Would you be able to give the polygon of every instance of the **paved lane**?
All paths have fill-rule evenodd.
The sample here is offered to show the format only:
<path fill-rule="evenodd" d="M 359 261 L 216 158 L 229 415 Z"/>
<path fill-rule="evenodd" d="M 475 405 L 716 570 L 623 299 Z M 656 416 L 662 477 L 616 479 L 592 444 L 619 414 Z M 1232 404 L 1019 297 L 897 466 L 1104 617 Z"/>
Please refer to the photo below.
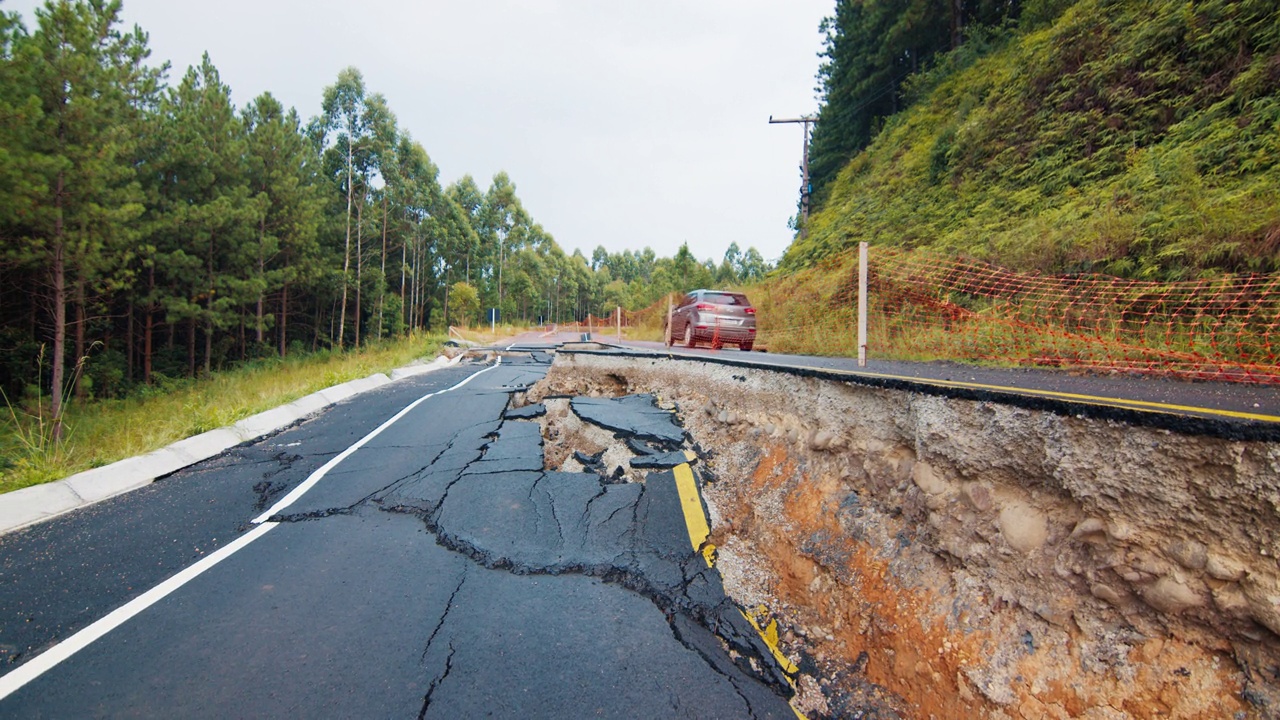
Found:
<path fill-rule="evenodd" d="M 476 366 L 462 366 L 393 383 L 340 404 L 315 417 L 254 443 L 239 446 L 140 489 L 0 537 L 0 672 L 20 664 L 54 642 L 72 634 L 177 572 L 240 537 L 249 527 L 252 519 L 332 458 L 409 403 L 427 393 L 448 388 L 477 371 Z"/>
<path fill-rule="evenodd" d="M 534 352 L 475 375 L 466 385 L 425 399 L 333 467 L 300 497 L 289 498 L 315 472 L 421 395 L 457 385 L 475 366 L 356 399 L 259 444 L 243 447 L 128 496 L 0 540 L 0 563 L 6 574 L 0 605 L 6 619 L 37 611 L 40 632 L 25 632 L 7 619 L 0 635 L 17 669 L 40 663 L 40 653 L 195 557 L 255 532 L 258 538 L 0 701 L 0 717 L 142 716 L 607 717 L 791 717 L 786 680 L 690 541 L 672 471 L 654 472 L 645 484 L 610 485 L 596 474 L 543 472 L 538 424 L 504 417 L 510 394 L 543 376 L 550 356 Z M 113 570 L 104 576 L 91 547 L 108 557 Z M 181 517 L 147 533 L 168 511 Z M 283 447 L 297 457 L 286 465 L 277 458 Z"/>
<path fill-rule="evenodd" d="M 635 350 L 768 367 L 784 367 L 828 371 L 879 384 L 912 383 L 948 390 L 968 390 L 978 393 L 1038 398 L 1061 403 L 1239 423 L 1280 425 L 1280 387 L 1218 382 L 1191 381 L 1124 375 L 1098 375 L 1036 369 L 993 368 L 938 362 L 906 362 L 868 359 L 866 367 L 859 367 L 855 359 L 707 349 L 667 348 L 658 342 L 626 341 L 621 346 Z M 601 342 L 612 342 L 601 336 Z"/>

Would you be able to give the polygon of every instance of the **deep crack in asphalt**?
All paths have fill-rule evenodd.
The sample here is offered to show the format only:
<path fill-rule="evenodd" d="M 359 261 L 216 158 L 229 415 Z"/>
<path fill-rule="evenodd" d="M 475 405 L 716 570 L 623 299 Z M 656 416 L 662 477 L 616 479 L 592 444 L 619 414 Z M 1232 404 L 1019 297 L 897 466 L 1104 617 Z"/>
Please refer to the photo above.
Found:
<path fill-rule="evenodd" d="M 545 470 L 541 427 L 535 422 L 510 418 L 492 423 L 477 423 L 457 431 L 424 465 L 376 489 L 350 505 L 271 517 L 276 522 L 295 522 L 351 514 L 368 505 L 382 512 L 416 515 L 439 545 L 486 568 L 524 576 L 582 575 L 625 589 L 653 603 L 666 617 L 674 639 L 730 684 L 753 719 L 767 696 L 784 706 L 794 692 L 785 673 L 734 603 L 726 597 L 720 577 L 690 545 L 673 472 L 651 472 L 644 483 L 614 483 L 592 472 L 570 473 Z M 669 411 L 659 409 L 651 396 L 631 396 L 617 401 L 574 397 L 572 407 L 585 419 L 613 431 L 619 440 L 648 451 L 647 458 L 667 460 L 654 465 L 671 467 L 669 452 L 676 452 L 687 436 Z M 447 624 L 468 576 L 463 572 L 429 635 L 421 657 L 424 663 Z M 433 696 L 453 668 L 456 649 L 451 638 L 443 671 L 429 682 L 419 716 L 426 718 Z M 566 528 L 563 518 L 576 516 L 578 520 Z"/>

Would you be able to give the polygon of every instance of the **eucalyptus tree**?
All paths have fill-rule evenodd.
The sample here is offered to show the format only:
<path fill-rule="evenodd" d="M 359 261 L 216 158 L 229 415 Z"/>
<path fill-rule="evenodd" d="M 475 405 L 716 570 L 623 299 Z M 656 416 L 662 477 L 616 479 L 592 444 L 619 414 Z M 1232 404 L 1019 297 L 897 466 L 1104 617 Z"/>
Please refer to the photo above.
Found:
<path fill-rule="evenodd" d="M 375 183 L 382 185 L 382 198 L 387 198 L 387 179 L 384 173 L 395 165 L 396 139 L 398 135 L 396 120 L 384 96 L 379 93 L 374 93 L 367 96 L 364 103 L 362 122 L 367 134 L 354 146 L 355 152 L 348 158 L 353 160 L 359 183 L 356 195 L 356 257 L 354 343 L 358 347 L 360 343 L 363 319 L 364 259 L 364 207 L 375 199 L 370 195 Z M 385 277 L 376 277 L 378 284 L 385 283 Z"/>
<path fill-rule="evenodd" d="M 439 249 L 429 244 L 429 222 L 441 209 L 444 201 L 438 179 L 438 170 L 422 146 L 405 133 L 401 133 L 397 139 L 396 163 L 387 173 L 389 192 L 398 208 L 397 212 L 401 252 L 399 297 L 405 325 L 414 326 L 415 309 L 420 299 L 425 303 L 430 294 L 426 290 L 426 273 L 418 270 L 433 267 Z M 413 290 L 413 298 L 406 298 L 406 290 Z M 384 247 L 384 275 L 386 253 Z M 419 295 L 420 284 L 423 292 Z"/>
<path fill-rule="evenodd" d="M 481 213 L 484 206 L 485 197 L 471 176 L 467 173 L 448 187 L 446 193 L 461 211 L 472 231 L 463 239 L 465 244 L 461 249 L 465 258 L 465 280 L 469 285 L 472 281 L 471 266 L 473 256 L 478 252 L 480 239 L 478 230 L 482 226 Z"/>
<path fill-rule="evenodd" d="M 496 262 L 489 270 L 489 274 L 496 279 L 496 305 L 502 309 L 504 300 L 503 277 L 508 240 L 513 230 L 518 226 L 528 222 L 528 218 L 516 194 L 516 187 L 505 171 L 496 174 L 484 197 L 483 204 L 480 214 L 481 239 L 488 245 L 487 249 Z"/>
<path fill-rule="evenodd" d="M 771 268 L 756 248 L 752 245 L 740 258 L 738 269 L 739 282 L 757 282 L 763 280 Z"/>
<path fill-rule="evenodd" d="M 602 245 L 599 245 L 593 250 L 591 260 L 591 269 L 596 272 L 603 267 L 607 267 L 609 262 L 609 253 Z"/>
<path fill-rule="evenodd" d="M 355 168 L 357 145 L 363 145 L 369 134 L 365 109 L 366 91 L 362 74 L 353 66 L 340 71 L 336 83 L 325 88 L 322 101 L 322 113 L 318 126 L 321 133 L 320 144 L 328 147 L 327 154 L 345 159 L 345 171 L 342 187 L 346 195 L 345 237 L 343 259 L 341 303 L 337 341 L 339 348 L 344 345 L 351 259 L 352 217 L 355 200 Z M 333 138 L 331 147 L 327 141 L 331 134 Z"/>
<path fill-rule="evenodd" d="M 435 248 L 435 262 L 432 266 L 437 277 L 443 280 L 441 284 L 442 303 L 444 312 L 442 326 L 449 325 L 451 298 L 446 289 L 453 285 L 456 269 L 462 266 L 469 277 L 470 260 L 474 250 L 478 245 L 478 235 L 473 224 L 473 215 L 456 199 L 459 195 L 459 185 L 455 182 L 440 198 L 438 207 L 428 220 L 427 233 L 432 240 Z M 419 284 L 425 281 L 426 264 L 419 264 Z M 470 180 L 464 176 L 463 180 Z"/>
<path fill-rule="evenodd" d="M 162 70 L 148 70 L 143 64 L 149 54 L 146 35 L 136 27 L 130 32 L 119 31 L 120 3 L 61 0 L 36 9 L 37 29 L 29 38 L 15 31 L 10 17 L 6 31 L 12 60 L 22 66 L 15 94 L 4 99 L 7 106 L 18 108 L 9 132 L 26 133 L 27 145 L 22 155 L 24 180 L 6 205 L 23 209 L 22 237 L 13 247 L 27 265 L 47 278 L 52 321 L 51 392 L 54 439 L 62 436 L 68 301 L 74 301 L 77 309 L 77 355 L 84 358 L 84 309 L 89 285 L 98 281 L 105 266 L 123 264 L 107 254 L 123 252 L 132 238 L 131 222 L 143 212 L 131 154 L 137 134 L 136 111 L 149 91 L 153 94 Z"/>

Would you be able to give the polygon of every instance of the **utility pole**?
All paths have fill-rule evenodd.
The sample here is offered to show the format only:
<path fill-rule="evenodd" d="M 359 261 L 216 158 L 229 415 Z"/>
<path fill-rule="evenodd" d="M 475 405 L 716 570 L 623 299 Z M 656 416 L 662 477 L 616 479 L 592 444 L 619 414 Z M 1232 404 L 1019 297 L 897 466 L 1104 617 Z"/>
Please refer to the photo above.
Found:
<path fill-rule="evenodd" d="M 797 118 L 776 120 L 770 115 L 769 124 L 803 124 L 804 136 L 802 163 L 802 175 L 800 219 L 800 238 L 807 238 L 807 230 L 810 200 L 811 186 L 809 178 L 809 149 L 810 125 L 816 123 L 817 119 L 816 115 L 808 115 Z"/>

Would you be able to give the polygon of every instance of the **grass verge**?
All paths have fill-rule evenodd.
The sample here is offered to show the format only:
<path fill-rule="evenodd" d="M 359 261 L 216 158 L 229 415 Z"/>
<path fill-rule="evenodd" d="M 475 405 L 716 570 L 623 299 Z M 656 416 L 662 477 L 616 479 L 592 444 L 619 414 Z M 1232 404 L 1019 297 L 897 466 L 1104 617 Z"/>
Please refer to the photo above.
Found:
<path fill-rule="evenodd" d="M 56 480 L 82 471 L 164 447 L 173 442 L 223 426 L 337 384 L 406 365 L 416 359 L 433 357 L 446 338 L 441 335 L 417 335 L 345 352 L 329 351 L 305 356 L 257 361 L 201 379 L 159 379 L 154 385 L 129 398 L 70 403 L 66 412 L 65 439 L 59 443 L 48 441 L 47 407 L 42 425 L 40 407 L 8 408 L 0 432 L 0 493 Z"/>

